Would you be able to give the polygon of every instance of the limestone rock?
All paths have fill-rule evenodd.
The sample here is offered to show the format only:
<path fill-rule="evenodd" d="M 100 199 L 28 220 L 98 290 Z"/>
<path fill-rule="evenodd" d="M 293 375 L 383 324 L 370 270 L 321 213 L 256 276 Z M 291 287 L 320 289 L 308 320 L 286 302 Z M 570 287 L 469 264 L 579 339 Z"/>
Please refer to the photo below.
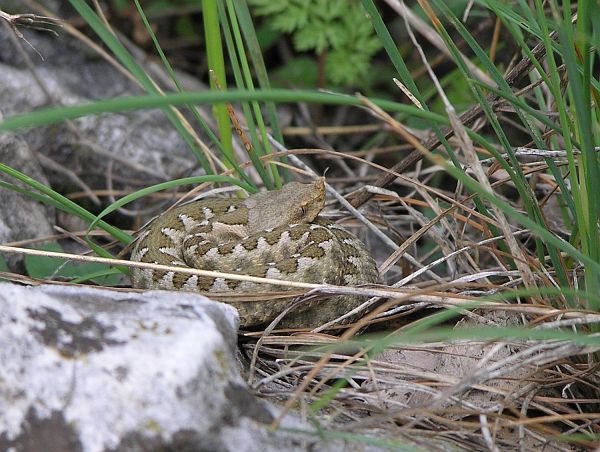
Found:
<path fill-rule="evenodd" d="M 76 174 L 92 188 L 106 189 L 107 178 L 111 178 L 116 188 L 146 185 L 188 175 L 197 165 L 196 159 L 173 126 L 160 110 L 140 110 L 134 112 L 107 114 L 76 119 L 68 126 L 64 123 L 18 131 L 32 149 Z M 63 30 L 57 27 L 58 36 L 25 29 L 19 29 L 31 45 L 19 41 L 33 63 L 35 73 L 24 63 L 21 53 L 16 50 L 14 42 L 8 36 L 9 30 L 0 26 L 0 96 L 3 101 L 0 109 L 3 116 L 8 117 L 46 108 L 88 103 L 95 100 L 145 94 L 139 87 L 110 64 Z M 82 190 L 75 183 L 50 169 L 48 177 L 55 188 L 59 186 L 67 190 Z M 66 20 L 76 15 L 72 8 L 54 8 L 58 16 Z M 8 11 L 13 14 L 31 12 L 22 2 Z M 196 81 L 196 86 L 186 88 L 196 89 L 200 86 Z"/>
<path fill-rule="evenodd" d="M 0 187 L 0 243 L 5 243 L 44 236 L 53 235 L 54 209 L 14 191 Z M 42 183 L 47 183 L 45 176 L 34 155 L 24 140 L 12 134 L 0 134 L 0 163 L 4 163 Z M 29 187 L 4 173 L 0 172 L 0 180 L 34 191 Z M 6 255 L 5 257 L 10 268 L 16 270 L 22 259 L 16 255 Z"/>
<path fill-rule="evenodd" d="M 264 425 L 274 419 L 271 411 L 250 393 L 241 377 L 235 357 L 237 315 L 233 308 L 193 294 L 173 294 L 168 292 L 126 293 L 106 290 L 55 286 L 23 287 L 7 283 L 0 285 L 0 433 L 0 450 L 44 451 L 163 450 L 275 450 L 294 446 L 267 430 Z"/>

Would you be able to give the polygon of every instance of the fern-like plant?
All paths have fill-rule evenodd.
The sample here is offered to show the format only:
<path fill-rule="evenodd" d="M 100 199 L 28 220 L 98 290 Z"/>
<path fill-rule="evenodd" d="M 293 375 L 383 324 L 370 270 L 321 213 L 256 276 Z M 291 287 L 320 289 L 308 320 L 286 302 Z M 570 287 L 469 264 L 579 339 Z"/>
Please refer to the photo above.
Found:
<path fill-rule="evenodd" d="M 326 57 L 325 72 L 326 80 L 337 85 L 351 86 L 357 84 L 364 84 L 364 78 L 368 72 L 371 58 L 381 47 L 381 43 L 375 35 L 370 21 L 358 0 L 248 0 L 255 14 L 267 17 L 273 28 L 281 32 L 291 34 L 296 51 L 314 51 L 321 57 Z"/>

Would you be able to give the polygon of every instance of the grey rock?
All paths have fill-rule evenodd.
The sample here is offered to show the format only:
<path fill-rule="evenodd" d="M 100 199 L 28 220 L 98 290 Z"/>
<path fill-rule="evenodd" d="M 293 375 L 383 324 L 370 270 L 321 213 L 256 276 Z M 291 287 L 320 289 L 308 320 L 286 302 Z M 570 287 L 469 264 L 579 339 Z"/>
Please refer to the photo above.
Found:
<path fill-rule="evenodd" d="M 106 189 L 107 178 L 111 178 L 116 188 L 128 188 L 160 182 L 190 174 L 197 166 L 196 159 L 162 112 L 158 110 L 141 110 L 133 112 L 88 116 L 74 120 L 68 125 L 60 124 L 19 131 L 32 149 L 75 173 L 92 188 Z M 140 88 L 111 65 L 59 28 L 59 36 L 20 29 L 31 46 L 20 40 L 22 48 L 28 55 L 33 67 L 27 67 L 5 27 L 0 27 L 0 84 L 1 112 L 4 118 L 44 108 L 81 104 L 101 99 L 144 94 Z M 54 187 L 59 186 L 64 190 L 80 190 L 81 188 L 62 175 L 58 178 L 51 170 L 48 175 Z M 21 8 L 9 12 L 32 12 Z"/>
<path fill-rule="evenodd" d="M 176 300 L 169 292 L 127 293 L 98 289 L 55 286 L 23 287 L 7 283 L 0 286 L 0 450 L 47 451 L 72 450 L 92 451 L 113 450 L 262 450 L 259 441 L 271 441 L 273 450 L 286 445 L 262 425 L 272 421 L 273 413 L 250 393 L 241 377 L 235 358 L 237 315 L 233 308 L 194 294 L 177 294 Z"/>
<path fill-rule="evenodd" d="M 50 235 L 54 232 L 52 226 L 55 213 L 53 208 L 44 205 L 26 196 L 11 190 L 0 187 L 0 243 L 5 243 Z M 5 164 L 25 174 L 41 183 L 47 184 L 47 180 L 34 155 L 24 140 L 12 134 L 2 134 L 0 138 L 0 162 Z M 20 256 L 12 254 L 3 256 L 12 270 L 17 270 L 22 261 Z M 11 183 L 20 187 L 35 191 L 20 181 L 0 172 L 0 180 Z"/>
<path fill-rule="evenodd" d="M 10 283 L 0 283 L 0 450 L 31 452 L 78 451 L 90 452 L 111 451 L 158 451 L 263 452 L 312 450 L 326 452 L 351 451 L 362 452 L 380 450 L 377 446 L 341 440 L 324 440 L 314 433 L 304 434 L 289 432 L 290 427 L 308 432 L 314 430 L 292 413 L 284 417 L 281 430 L 273 431 L 268 427 L 279 411 L 251 393 L 242 378 L 236 358 L 238 316 L 235 309 L 225 304 L 214 302 L 198 294 L 157 291 L 141 293 L 56 285 L 25 287 Z"/>

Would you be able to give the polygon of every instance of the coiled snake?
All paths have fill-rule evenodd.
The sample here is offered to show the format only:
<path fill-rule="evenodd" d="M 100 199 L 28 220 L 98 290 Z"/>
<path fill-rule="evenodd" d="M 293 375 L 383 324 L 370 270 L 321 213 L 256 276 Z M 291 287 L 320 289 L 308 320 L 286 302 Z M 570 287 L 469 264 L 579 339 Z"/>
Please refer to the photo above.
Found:
<path fill-rule="evenodd" d="M 317 217 L 324 206 L 325 188 L 323 178 L 308 184 L 293 182 L 287 184 L 280 190 L 255 194 L 245 199 L 206 198 L 177 207 L 155 218 L 140 234 L 131 256 L 134 261 L 186 267 L 286 280 L 339 285 L 355 285 L 376 283 L 379 278 L 375 262 L 363 243 L 356 237 L 335 224 Z M 139 288 L 233 293 L 250 292 L 282 291 L 287 289 L 271 285 L 139 268 L 133 268 L 132 273 L 133 286 Z M 278 326 L 284 327 L 314 327 L 341 316 L 364 301 L 364 297 L 336 295 L 325 300 L 302 304 L 287 315 Z M 268 323 L 290 305 L 291 298 L 279 298 L 274 300 L 229 302 L 239 310 L 242 327 Z"/>

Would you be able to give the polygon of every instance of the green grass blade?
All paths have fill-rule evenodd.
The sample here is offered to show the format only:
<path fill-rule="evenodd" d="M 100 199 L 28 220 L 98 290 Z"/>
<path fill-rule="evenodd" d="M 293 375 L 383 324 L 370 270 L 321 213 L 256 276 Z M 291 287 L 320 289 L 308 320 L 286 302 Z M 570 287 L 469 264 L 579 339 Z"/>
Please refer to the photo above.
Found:
<path fill-rule="evenodd" d="M 152 93 L 158 93 L 157 89 L 147 75 L 112 33 L 106 28 L 104 24 L 91 8 L 82 0 L 69 0 L 71 4 L 115 55 L 121 62 L 134 76 L 147 92 Z M 165 105 L 163 109 L 164 113 L 194 154 L 206 172 L 211 173 L 212 171 L 207 159 L 195 143 L 193 138 L 181 123 L 173 111 Z"/>
<path fill-rule="evenodd" d="M 67 212 L 77 216 L 87 221 L 91 222 L 95 220 L 96 216 L 81 207 L 72 201 L 43 184 L 24 174 L 6 165 L 0 163 L 0 171 L 8 175 L 17 179 L 52 199 L 56 206 Z M 110 234 L 116 239 L 123 243 L 128 244 L 132 241 L 132 237 L 128 234 L 102 221 L 97 226 Z"/>
<path fill-rule="evenodd" d="M 168 105 L 203 104 L 212 104 L 220 102 L 267 101 L 290 103 L 302 102 L 363 107 L 363 103 L 357 97 L 340 94 L 336 94 L 307 90 L 293 90 L 273 89 L 252 91 L 240 90 L 230 90 L 226 92 L 198 92 L 176 93 L 161 95 L 154 94 L 110 99 L 92 102 L 87 104 L 43 109 L 29 113 L 5 118 L 0 124 L 0 131 L 13 131 L 23 127 L 33 127 L 51 124 L 88 115 L 95 115 L 110 112 L 118 112 L 161 107 Z M 369 99 L 376 105 L 386 110 L 415 116 L 434 123 L 449 124 L 445 116 L 400 103 L 381 99 Z"/>
<path fill-rule="evenodd" d="M 238 21 L 235 7 L 232 0 L 226 0 L 227 11 L 234 44 L 240 66 L 242 79 L 235 79 L 239 86 L 243 86 L 250 91 L 255 91 L 254 83 L 248 59 L 246 55 L 244 43 Z M 271 146 L 267 136 L 266 126 L 263 119 L 259 103 L 255 101 L 250 103 L 250 108 L 244 108 L 245 117 L 248 122 L 249 131 L 253 139 L 254 148 L 248 152 L 256 152 L 263 155 L 273 153 Z M 261 177 L 266 177 L 262 180 L 268 188 L 281 185 L 281 181 L 277 165 L 271 164 L 271 175 L 261 173 Z M 256 133 L 256 127 L 260 133 L 260 140 Z"/>
<path fill-rule="evenodd" d="M 221 34 L 217 4 L 214 0 L 202 0 L 202 7 L 205 39 L 206 43 L 206 51 L 208 62 L 208 68 L 212 71 L 222 90 L 227 90 L 227 85 L 224 58 L 221 38 Z M 213 114 L 217 121 L 219 132 L 220 140 L 223 145 L 223 152 L 229 156 L 228 161 L 235 160 L 233 152 L 231 125 L 227 108 L 225 104 L 219 103 L 212 106 Z M 209 77 L 212 91 L 219 90 L 213 77 Z"/>
<path fill-rule="evenodd" d="M 251 147 L 244 143 L 246 151 L 255 169 L 269 190 L 275 187 L 265 168 L 264 164 L 261 160 L 256 146 L 259 142 L 256 132 L 256 125 L 248 102 L 242 102 L 241 105 L 248 129 L 249 138 Z M 235 43 L 232 28 L 229 23 L 228 14 L 224 3 L 219 3 L 219 11 L 225 40 L 232 70 L 236 86 L 241 89 L 245 89 L 244 77 L 243 79 L 241 64 L 237 54 L 237 47 Z"/>
<path fill-rule="evenodd" d="M 201 127 L 204 133 L 208 136 L 210 140 L 220 151 L 229 167 L 235 169 L 238 175 L 250 184 L 252 183 L 250 179 L 239 166 L 233 157 L 232 151 L 227 149 L 217 137 L 212 130 L 200 115 L 196 108 L 187 104 L 188 109 L 196 121 Z M 178 92 L 184 92 L 183 88 L 180 83 L 171 65 L 163 51 L 153 30 L 138 0 L 135 0 L 135 3 L 146 30 L 153 42 L 156 50 L 160 57 L 163 64 L 171 79 L 177 88 Z M 231 138 L 224 140 L 231 148 Z M 225 88 L 225 82 L 221 83 Z M 230 136 L 230 129 L 228 128 Z"/>
<path fill-rule="evenodd" d="M 590 33 L 589 14 L 588 7 L 580 5 L 577 27 L 585 39 L 575 39 L 570 18 L 570 12 L 565 12 L 565 18 L 559 30 L 561 48 L 569 79 L 568 89 L 573 102 L 575 133 L 581 141 L 581 153 L 579 173 L 583 197 L 586 228 L 586 235 L 582 234 L 582 248 L 593 260 L 600 261 L 600 240 L 598 230 L 598 223 L 600 219 L 600 172 L 598 166 L 598 157 L 594 147 L 594 129 L 592 125 L 592 113 L 590 88 L 591 72 L 589 43 L 586 38 Z M 586 286 L 590 291 L 596 292 L 600 291 L 600 273 L 589 266 L 585 268 Z M 596 312 L 600 310 L 600 305 L 587 306 Z M 581 61 L 582 73 L 578 71 L 579 57 Z"/>
<path fill-rule="evenodd" d="M 413 80 L 409 71 L 403 59 L 398 50 L 398 47 L 392 38 L 373 0 L 360 0 L 363 6 L 370 18 L 374 28 L 388 55 L 398 74 L 399 79 L 410 92 L 425 106 L 425 102 Z"/>
<path fill-rule="evenodd" d="M 255 29 L 246 0 L 234 2 L 234 4 L 240 27 L 250 54 L 257 80 L 261 89 L 267 90 L 271 89 L 271 86 Z M 279 142 L 284 144 L 284 139 L 281 130 L 275 104 L 272 102 L 266 102 L 265 105 L 268 115 L 273 137 Z"/>

